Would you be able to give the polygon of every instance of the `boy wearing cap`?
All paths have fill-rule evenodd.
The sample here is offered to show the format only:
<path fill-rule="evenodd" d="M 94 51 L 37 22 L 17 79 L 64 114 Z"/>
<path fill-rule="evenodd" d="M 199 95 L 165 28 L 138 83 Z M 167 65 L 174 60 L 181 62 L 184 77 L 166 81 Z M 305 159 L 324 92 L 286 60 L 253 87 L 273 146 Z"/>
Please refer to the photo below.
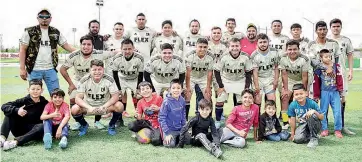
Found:
<path fill-rule="evenodd" d="M 61 46 L 61 47 L 70 52 L 76 51 L 72 46 L 68 44 L 65 38 L 58 29 L 49 25 L 52 19 L 51 14 L 48 9 L 43 9 L 38 13 L 37 17 L 39 25 L 34 26 L 26 28 L 22 36 L 19 56 L 20 58 L 20 76 L 23 80 L 27 80 L 27 76 L 29 80 L 37 79 L 44 80 L 47 86 L 49 93 L 50 94 L 54 89 L 59 88 L 59 80 L 58 80 L 56 68 L 58 64 L 58 60 L 57 45 Z"/>

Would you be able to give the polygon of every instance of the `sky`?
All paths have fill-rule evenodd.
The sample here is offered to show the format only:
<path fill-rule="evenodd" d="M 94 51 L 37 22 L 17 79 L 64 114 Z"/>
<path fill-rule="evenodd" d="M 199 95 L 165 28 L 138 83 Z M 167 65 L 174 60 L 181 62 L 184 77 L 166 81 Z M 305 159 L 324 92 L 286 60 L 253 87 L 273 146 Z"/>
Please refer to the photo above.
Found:
<path fill-rule="evenodd" d="M 271 20 L 278 19 L 282 20 L 284 27 L 282 33 L 290 36 L 290 25 L 294 23 L 299 23 L 302 25 L 303 35 L 311 39 L 313 31 L 313 25 L 307 21 L 303 19 L 303 17 L 308 19 L 313 22 L 324 20 L 328 24 L 331 19 L 336 18 L 340 18 L 343 23 L 342 35 L 349 37 L 355 47 L 362 45 L 362 0 L 302 0 L 298 1 L 286 0 L 262 0 L 249 2 L 240 0 L 177 0 L 104 0 L 104 7 L 101 8 L 101 29 L 100 34 L 112 34 L 112 29 L 115 22 L 122 22 L 125 26 L 126 30 L 136 25 L 135 20 L 136 16 L 139 12 L 143 12 L 148 20 L 146 25 L 160 32 L 162 21 L 169 19 L 173 21 L 174 29 L 182 35 L 188 31 L 188 24 L 193 19 L 198 19 L 201 24 L 201 34 L 208 35 L 212 26 L 219 26 L 225 31 L 225 20 L 230 17 L 235 18 L 237 25 L 236 30 L 245 33 L 247 24 L 252 23 L 263 28 L 270 27 Z M 75 41 L 77 45 L 80 37 L 88 33 L 88 22 L 93 19 L 98 19 L 98 8 L 95 4 L 96 0 L 0 0 L 2 6 L 0 12 L 0 32 L 3 36 L 3 47 L 8 48 L 13 46 L 17 47 L 24 28 L 38 24 L 36 17 L 38 12 L 43 8 L 48 8 L 53 16 L 51 25 L 59 29 L 67 39 L 69 44 L 74 44 L 74 36 L 71 28 L 77 28 L 75 35 Z"/>

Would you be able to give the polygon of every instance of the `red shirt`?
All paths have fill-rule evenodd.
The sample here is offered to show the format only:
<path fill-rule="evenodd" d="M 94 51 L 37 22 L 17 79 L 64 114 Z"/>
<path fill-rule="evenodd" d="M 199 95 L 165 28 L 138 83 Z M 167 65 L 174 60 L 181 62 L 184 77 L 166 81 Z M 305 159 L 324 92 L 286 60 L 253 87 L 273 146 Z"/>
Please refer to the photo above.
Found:
<path fill-rule="evenodd" d="M 240 40 L 241 51 L 243 51 L 250 55 L 256 50 L 257 46 L 257 41 L 251 42 L 249 41 L 247 37 L 244 37 L 244 38 Z"/>
<path fill-rule="evenodd" d="M 158 121 L 158 117 L 159 111 L 154 112 L 152 115 L 149 115 L 145 113 L 146 109 L 148 109 L 152 106 L 150 105 L 157 105 L 155 106 L 161 107 L 163 101 L 162 97 L 154 93 L 152 95 L 152 99 L 149 101 L 147 102 L 144 97 L 142 99 L 138 101 L 137 106 L 138 114 L 144 114 L 144 119 L 150 121 L 152 125 L 152 127 L 157 128 L 161 127 Z"/>
<path fill-rule="evenodd" d="M 53 118 L 52 119 L 53 125 L 59 125 L 63 119 L 66 115 L 68 116 L 70 115 L 69 106 L 67 103 L 63 102 L 60 107 L 59 110 L 60 115 L 61 113 L 61 117 Z M 49 102 L 45 107 L 43 112 L 46 112 L 47 115 L 52 113 L 55 112 L 56 109 L 53 102 Z"/>
<path fill-rule="evenodd" d="M 226 123 L 229 124 L 233 125 L 236 129 L 240 130 L 244 130 L 247 134 L 252 125 L 256 128 L 258 127 L 259 115 L 259 108 L 256 104 L 252 104 L 249 110 L 245 109 L 243 105 L 235 106 L 232 111 L 227 120 Z"/>

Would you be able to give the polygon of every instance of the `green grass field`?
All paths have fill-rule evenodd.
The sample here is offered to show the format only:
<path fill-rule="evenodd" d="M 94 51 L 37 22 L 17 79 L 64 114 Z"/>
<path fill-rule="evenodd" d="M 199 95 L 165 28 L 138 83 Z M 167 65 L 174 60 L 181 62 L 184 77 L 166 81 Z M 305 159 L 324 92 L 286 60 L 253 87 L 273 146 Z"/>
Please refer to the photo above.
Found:
<path fill-rule="evenodd" d="M 7 59 L 0 59 L 0 63 L 18 63 L 19 61 L 19 59 L 17 58 L 9 58 Z"/>
<path fill-rule="evenodd" d="M 336 139 L 333 135 L 320 139 L 320 146 L 312 150 L 307 148 L 306 145 L 298 145 L 291 142 L 264 142 L 260 144 L 256 144 L 250 132 L 247 139 L 248 145 L 245 149 L 236 149 L 222 144 L 222 149 L 224 152 L 223 159 L 216 159 L 208 153 L 202 148 L 198 148 L 187 146 L 183 149 L 170 149 L 139 144 L 131 138 L 131 132 L 125 127 L 121 128 L 116 136 L 109 136 L 106 130 L 99 131 L 90 126 L 88 134 L 84 137 L 78 137 L 76 132 L 71 132 L 69 139 L 69 148 L 62 150 L 57 147 L 58 141 L 53 142 L 53 149 L 46 151 L 43 147 L 42 142 L 34 142 L 30 143 L 25 147 L 19 147 L 6 152 L 1 151 L 1 161 L 12 161 L 16 162 L 23 161 L 124 161 L 219 161 L 320 161 L 359 161 L 362 157 L 361 151 L 362 149 L 362 104 L 361 100 L 362 92 L 362 71 L 355 71 L 354 75 L 354 79 L 349 85 L 350 89 L 348 98 L 346 118 L 346 125 L 354 130 L 358 134 L 355 136 L 346 136 L 342 139 Z M 22 97 L 26 94 L 27 82 L 21 80 L 18 76 L 18 68 L 7 68 L 1 68 L 1 104 L 17 98 Z M 67 85 L 63 78 L 59 74 L 62 89 L 67 90 Z M 231 101 L 226 106 L 226 114 L 229 114 L 231 109 Z M 127 112 L 134 113 L 133 107 L 128 103 Z M 87 120 L 90 124 L 95 119 L 88 116 Z M 46 88 L 43 96 L 49 98 Z M 190 115 L 194 110 L 194 104 L 191 105 Z M 102 118 L 101 122 L 105 124 L 109 121 Z M 333 125 L 329 124 L 329 128 L 333 131 Z M 0 119 L 3 119 L 3 113 L 0 113 Z M 127 119 L 126 124 L 132 120 L 134 119 Z M 192 99 L 193 104 L 196 99 Z M 70 123 L 74 123 L 73 118 Z M 330 120 L 332 117 L 330 112 Z"/>

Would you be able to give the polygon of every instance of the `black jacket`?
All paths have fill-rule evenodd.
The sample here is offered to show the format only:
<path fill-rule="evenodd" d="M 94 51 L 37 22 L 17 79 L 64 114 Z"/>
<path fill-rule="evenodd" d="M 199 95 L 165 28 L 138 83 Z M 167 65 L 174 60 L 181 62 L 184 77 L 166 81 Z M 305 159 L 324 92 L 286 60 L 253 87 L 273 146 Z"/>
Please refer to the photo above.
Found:
<path fill-rule="evenodd" d="M 90 36 L 93 38 L 93 45 L 94 47 L 93 48 L 97 50 L 104 50 L 104 43 L 103 36 L 101 35 L 94 35 L 90 33 L 87 35 Z"/>
<path fill-rule="evenodd" d="M 31 98 L 30 95 L 25 96 L 25 97 L 12 101 L 6 103 L 1 106 L 1 109 L 7 117 L 12 118 L 16 118 L 17 123 L 18 122 L 23 122 L 27 124 L 35 124 L 42 123 L 42 120 L 40 120 L 40 117 L 45 107 L 48 102 L 43 96 L 40 96 L 40 102 L 35 103 Z M 25 105 L 24 109 L 25 111 L 26 109 L 27 113 L 24 117 L 19 116 L 18 114 L 18 110 Z"/>
<path fill-rule="evenodd" d="M 278 119 L 275 113 L 274 116 L 270 117 L 269 116 L 268 114 L 264 112 L 260 117 L 259 122 L 258 140 L 260 141 L 265 139 L 267 135 L 274 134 L 272 131 L 274 128 L 279 134 L 282 130 L 282 128 Z"/>

